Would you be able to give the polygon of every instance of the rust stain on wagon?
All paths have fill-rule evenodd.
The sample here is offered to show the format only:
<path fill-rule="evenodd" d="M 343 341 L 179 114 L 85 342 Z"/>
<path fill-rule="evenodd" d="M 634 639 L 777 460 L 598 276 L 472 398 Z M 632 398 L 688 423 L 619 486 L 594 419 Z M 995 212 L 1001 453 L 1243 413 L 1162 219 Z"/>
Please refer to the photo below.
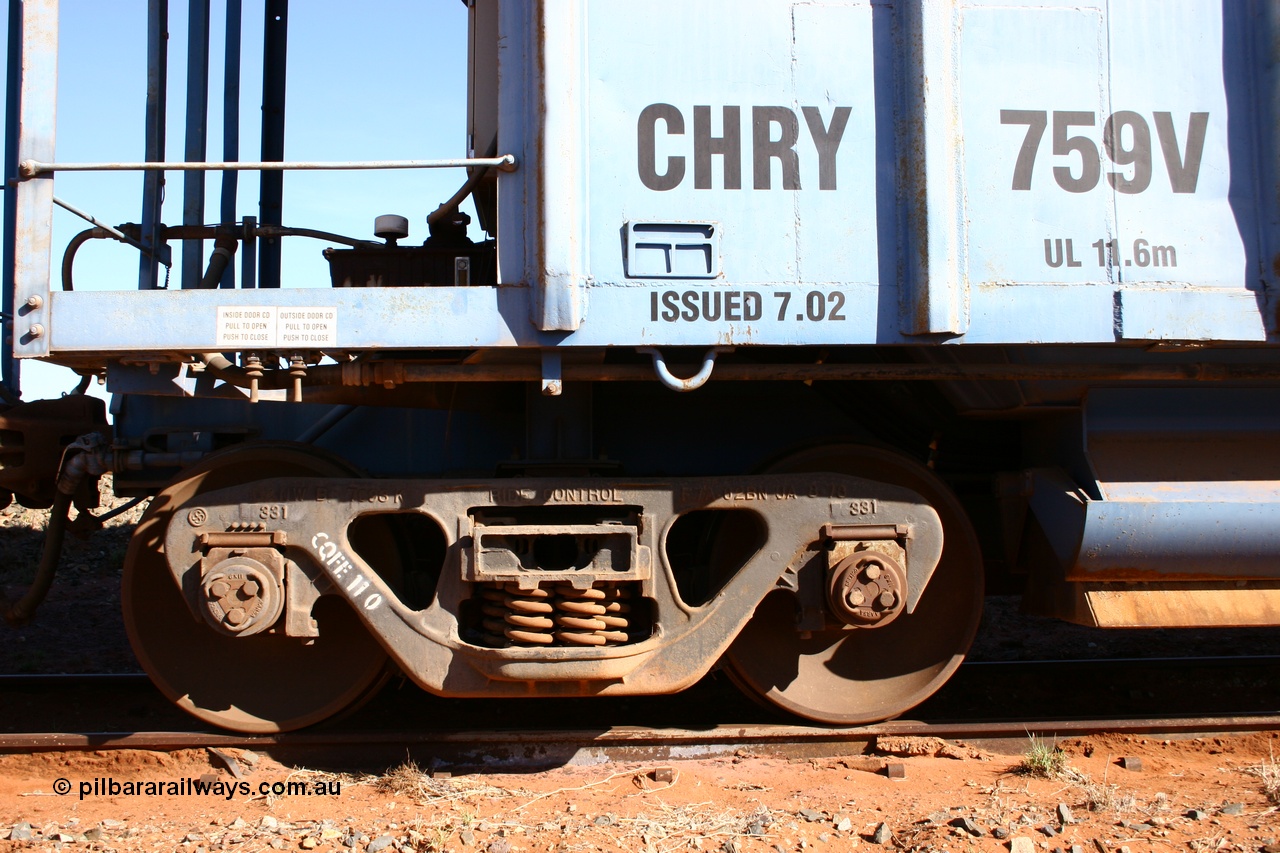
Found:
<path fill-rule="evenodd" d="M 1214 588 L 1108 589 L 1090 585 L 1083 592 L 1088 614 L 1097 627 L 1111 628 L 1160 627 L 1240 627 L 1258 625 L 1274 625 L 1280 622 L 1280 588 Z"/>

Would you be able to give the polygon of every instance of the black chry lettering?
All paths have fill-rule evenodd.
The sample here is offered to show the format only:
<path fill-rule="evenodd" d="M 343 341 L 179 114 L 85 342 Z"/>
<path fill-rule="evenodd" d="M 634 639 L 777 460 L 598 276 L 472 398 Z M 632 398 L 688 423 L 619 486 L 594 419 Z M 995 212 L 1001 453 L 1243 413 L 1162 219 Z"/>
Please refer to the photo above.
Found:
<path fill-rule="evenodd" d="M 799 145 L 801 113 L 817 157 L 819 191 L 835 191 L 838 185 L 837 155 L 852 112 L 851 106 L 834 107 L 828 124 L 817 106 L 802 106 L 798 112 L 787 106 L 751 106 L 751 139 L 752 187 L 757 190 L 779 189 L 798 192 L 802 187 Z M 720 105 L 719 135 L 713 128 L 713 106 L 696 104 L 693 108 L 692 156 L 694 189 L 742 189 L 743 142 L 742 105 Z M 686 115 L 672 104 L 656 103 L 644 107 L 637 120 L 637 174 L 646 189 L 663 192 L 679 188 L 687 174 L 688 142 L 684 142 L 683 153 L 667 153 L 665 162 L 659 163 L 659 121 L 664 128 L 663 151 L 680 151 L 680 141 L 674 138 L 686 136 Z M 717 188 L 715 158 L 720 157 L 720 180 Z M 780 182 L 774 182 L 774 160 L 778 162 Z"/>

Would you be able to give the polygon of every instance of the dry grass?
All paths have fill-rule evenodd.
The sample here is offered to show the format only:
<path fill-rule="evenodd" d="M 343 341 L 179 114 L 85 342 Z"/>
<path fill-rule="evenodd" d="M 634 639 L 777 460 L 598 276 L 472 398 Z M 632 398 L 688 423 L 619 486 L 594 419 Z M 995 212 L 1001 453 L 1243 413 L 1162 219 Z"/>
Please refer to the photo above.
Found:
<path fill-rule="evenodd" d="M 398 795 L 417 796 L 424 792 L 424 783 L 431 781 L 412 759 L 407 759 L 399 765 L 389 770 L 375 782 L 375 789 L 383 792 Z"/>
<path fill-rule="evenodd" d="M 455 843 L 467 829 L 486 832 L 498 831 L 514 838 L 558 830 L 566 845 L 585 844 L 594 835 L 602 833 L 626 848 L 658 853 L 687 849 L 718 849 L 722 844 L 766 831 L 775 822 L 772 814 L 762 807 L 749 814 L 737 809 L 717 807 L 713 802 L 671 806 L 659 799 L 650 809 L 633 817 L 606 815 L 608 821 L 563 816 L 560 820 L 535 826 L 519 819 L 524 807 L 553 795 L 590 789 L 627 776 L 643 788 L 644 773 L 633 770 L 622 771 L 584 785 L 535 795 L 528 791 L 503 789 L 463 778 L 434 779 L 409 759 L 369 782 L 377 791 L 418 800 L 419 805 L 447 804 L 452 807 L 429 818 L 420 817 L 406 827 L 402 848 L 420 853 L 431 853 L 457 847 Z M 476 813 L 460 809 L 463 802 L 476 797 L 499 798 L 525 797 L 527 801 L 478 822 Z M 642 793 L 651 795 L 656 792 L 645 789 Z"/>
<path fill-rule="evenodd" d="M 1213 853 L 1233 846 L 1225 835 L 1220 834 L 1198 839 L 1193 839 L 1187 842 L 1188 847 L 1195 853 Z"/>
<path fill-rule="evenodd" d="M 1280 766 L 1272 753 L 1268 759 L 1253 767 L 1248 768 L 1247 772 L 1260 778 L 1264 793 L 1273 805 L 1280 805 Z"/>
<path fill-rule="evenodd" d="M 1067 766 L 1061 773 L 1061 777 L 1080 790 L 1081 800 L 1086 809 L 1092 812 L 1112 812 L 1119 817 L 1132 812 L 1137 808 L 1137 800 L 1131 793 L 1122 791 L 1119 785 L 1107 783 L 1105 779 L 1100 783 L 1095 781 L 1087 774 Z"/>
<path fill-rule="evenodd" d="M 407 759 L 399 765 L 389 770 L 373 783 L 376 790 L 400 796 L 412 797 L 421 804 L 458 801 L 481 797 L 495 799 L 529 795 L 528 791 L 500 788 L 467 778 L 449 778 L 437 779 L 421 769 L 412 759 Z"/>
<path fill-rule="evenodd" d="M 1088 810 L 1096 812 L 1111 812 L 1117 815 L 1123 815 L 1131 812 L 1137 807 L 1136 799 L 1131 793 L 1122 791 L 1118 785 L 1097 783 L 1090 782 L 1082 788 L 1084 804 Z"/>
<path fill-rule="evenodd" d="M 633 818 L 620 818 L 617 823 L 626 831 L 620 841 L 631 840 L 633 848 L 664 853 L 680 849 L 701 849 L 704 842 L 739 838 L 749 834 L 750 824 L 758 822 L 767 829 L 772 819 L 767 811 L 761 810 L 747 816 L 735 809 L 718 809 L 710 802 L 673 807 L 659 801 L 657 814 L 642 813 Z M 712 844 L 710 850 L 719 845 Z"/>
<path fill-rule="evenodd" d="M 1006 787 L 1003 779 L 997 780 L 994 785 L 984 790 L 987 797 L 985 808 L 990 815 L 993 823 L 1004 825 L 1012 823 L 1025 809 L 1022 804 L 1030 795 L 1028 788 L 1030 783 L 1024 781 L 1021 788 L 1014 788 Z"/>

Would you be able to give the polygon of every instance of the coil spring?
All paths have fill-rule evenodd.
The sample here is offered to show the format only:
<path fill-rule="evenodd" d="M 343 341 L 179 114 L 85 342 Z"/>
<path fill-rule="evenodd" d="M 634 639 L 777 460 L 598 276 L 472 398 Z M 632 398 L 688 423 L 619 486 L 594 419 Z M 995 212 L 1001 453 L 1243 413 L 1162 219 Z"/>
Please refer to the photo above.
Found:
<path fill-rule="evenodd" d="M 554 607 L 551 592 L 541 587 L 531 590 L 522 590 L 515 584 L 506 584 L 501 586 L 483 588 L 481 592 L 482 599 L 483 627 L 486 633 L 485 640 L 492 645 L 505 645 L 504 639 L 520 645 L 551 645 L 554 641 Z"/>
<path fill-rule="evenodd" d="M 630 640 L 629 634 L 632 590 L 622 585 L 602 585 L 580 590 L 564 583 L 523 591 L 514 583 L 481 588 L 484 640 L 491 646 L 517 645 L 526 646 L 566 645 L 575 646 L 622 645 Z"/>
<path fill-rule="evenodd" d="M 570 645 L 602 645 L 627 643 L 628 635 L 631 590 L 620 585 L 596 586 L 581 591 L 569 585 L 557 585 L 554 590 L 557 594 L 555 623 L 561 629 L 554 633 L 558 640 Z"/>

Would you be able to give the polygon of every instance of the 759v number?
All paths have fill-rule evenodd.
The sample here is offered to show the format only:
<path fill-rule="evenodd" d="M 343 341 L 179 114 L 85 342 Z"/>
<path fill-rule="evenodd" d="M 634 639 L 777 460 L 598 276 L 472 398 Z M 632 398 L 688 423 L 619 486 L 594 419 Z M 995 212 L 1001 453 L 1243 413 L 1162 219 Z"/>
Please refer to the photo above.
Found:
<path fill-rule="evenodd" d="M 1131 176 L 1122 171 L 1107 171 L 1107 181 L 1117 192 L 1128 194 L 1142 193 L 1150 186 L 1153 170 L 1152 130 L 1143 115 L 1123 109 L 1107 117 L 1102 127 L 1102 150 L 1116 166 L 1133 167 Z M 1052 154 L 1063 157 L 1079 154 L 1078 166 L 1067 160 L 1053 167 L 1054 178 L 1059 187 L 1071 193 L 1084 193 L 1093 190 L 1100 182 L 1102 166 L 1098 145 L 1090 135 L 1072 133 L 1073 128 L 1097 127 L 1097 113 L 1080 111 L 1052 111 Z M 1153 112 L 1155 129 L 1165 167 L 1174 193 L 1195 193 L 1207 129 L 1209 112 L 1191 112 L 1185 135 L 1185 147 L 1181 148 L 1171 112 Z M 1011 189 L 1017 191 L 1030 191 L 1037 154 L 1049 122 L 1049 112 L 1042 110 L 1001 110 L 1001 125 L 1027 125 L 1027 131 L 1015 163 Z"/>

